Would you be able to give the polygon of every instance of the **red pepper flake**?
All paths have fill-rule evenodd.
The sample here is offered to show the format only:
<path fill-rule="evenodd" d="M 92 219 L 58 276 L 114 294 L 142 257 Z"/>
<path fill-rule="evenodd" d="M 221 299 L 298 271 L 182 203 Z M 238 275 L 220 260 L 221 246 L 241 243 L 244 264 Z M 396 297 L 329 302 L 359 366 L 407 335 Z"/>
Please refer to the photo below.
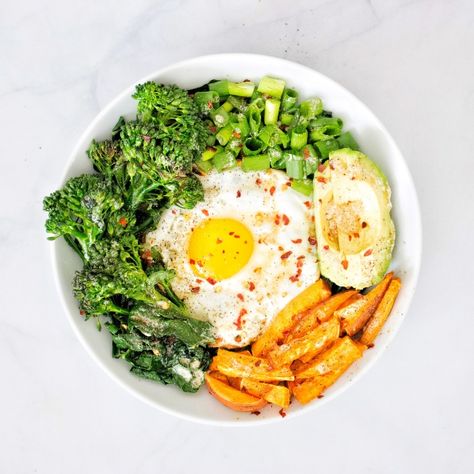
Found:
<path fill-rule="evenodd" d="M 214 126 L 209 126 L 209 129 L 211 133 L 215 134 L 217 132 L 217 128 Z"/>
<path fill-rule="evenodd" d="M 198 259 L 197 264 L 199 267 L 203 267 L 203 264 L 201 260 L 199 260 Z"/>
<path fill-rule="evenodd" d="M 286 417 L 287 414 L 283 408 L 282 407 L 279 411 L 279 413 L 282 418 Z"/>
<path fill-rule="evenodd" d="M 288 225 L 290 221 L 290 220 L 286 214 L 283 214 L 282 217 L 283 223 L 284 225 Z"/>
<path fill-rule="evenodd" d="M 348 266 L 348 262 L 345 258 L 341 263 L 344 269 L 347 270 Z"/>
<path fill-rule="evenodd" d="M 146 249 L 142 254 L 142 259 L 145 260 L 152 260 L 151 250 L 150 249 Z"/>
<path fill-rule="evenodd" d="M 317 241 L 315 237 L 310 236 L 309 238 L 308 236 L 308 241 L 310 245 L 316 245 L 317 243 Z"/>
<path fill-rule="evenodd" d="M 318 171 L 320 172 L 324 172 L 324 171 L 326 167 L 327 166 L 323 164 L 319 164 L 321 165 L 318 165 Z"/>
<path fill-rule="evenodd" d="M 328 245 L 324 245 L 323 248 L 325 250 L 329 250 L 329 246 Z"/>
<path fill-rule="evenodd" d="M 194 293 L 199 293 L 200 289 L 200 287 L 198 286 L 194 287 L 191 287 L 191 292 Z"/>
<path fill-rule="evenodd" d="M 234 131 L 232 134 L 234 138 L 239 138 L 241 137 L 241 133 L 237 131 Z"/>
<path fill-rule="evenodd" d="M 85 311 L 84 310 L 80 310 L 80 312 L 79 312 L 81 316 L 84 316 L 85 315 Z"/>
<path fill-rule="evenodd" d="M 327 182 L 326 178 L 319 176 L 318 175 L 317 180 L 318 182 L 325 183 Z"/>
<path fill-rule="evenodd" d="M 297 257 L 297 260 L 305 259 L 305 256 L 303 255 L 301 255 Z"/>
<path fill-rule="evenodd" d="M 201 210 L 201 211 L 205 216 L 209 216 L 209 214 L 208 210 L 204 209 Z"/>
<path fill-rule="evenodd" d="M 242 338 L 240 337 L 242 336 L 239 335 L 235 336 L 234 340 L 238 343 L 240 343 Z"/>
<path fill-rule="evenodd" d="M 310 157 L 310 153 L 308 148 L 306 146 L 303 151 L 303 155 L 305 159 L 308 159 Z"/>
<path fill-rule="evenodd" d="M 239 239 L 240 237 L 240 235 L 236 234 L 235 233 L 234 238 Z"/>
<path fill-rule="evenodd" d="M 126 227 L 128 223 L 128 220 L 124 217 L 120 217 L 119 222 L 118 220 L 119 224 L 123 227 Z"/>
<path fill-rule="evenodd" d="M 313 204 L 309 201 L 305 201 L 304 204 L 308 209 L 311 209 L 312 205 Z"/>
<path fill-rule="evenodd" d="M 147 143 L 149 143 L 151 141 L 151 137 L 148 135 L 143 135 L 143 140 Z"/>
<path fill-rule="evenodd" d="M 360 234 L 356 232 L 353 234 L 354 238 L 359 238 L 360 236 Z"/>
<path fill-rule="evenodd" d="M 248 286 L 249 290 L 250 291 L 254 291 L 255 289 L 255 283 L 251 281 L 250 281 Z"/>
<path fill-rule="evenodd" d="M 367 227 L 367 223 L 365 222 L 366 221 L 362 222 L 361 226 L 363 227 L 361 228 L 366 228 Z"/>
<path fill-rule="evenodd" d="M 214 107 L 214 105 L 212 101 L 208 101 L 207 105 L 208 109 L 213 109 Z"/>
<path fill-rule="evenodd" d="M 177 215 L 175 214 L 177 213 L 175 209 L 174 209 L 171 211 L 173 215 Z"/>
<path fill-rule="evenodd" d="M 329 165 L 330 169 L 333 170 L 335 169 L 333 164 L 330 160 Z"/>
<path fill-rule="evenodd" d="M 304 262 L 302 261 L 304 260 L 298 260 L 297 263 L 297 268 L 301 268 L 302 267 Z"/>
<path fill-rule="evenodd" d="M 278 249 L 279 251 L 283 251 L 285 249 L 281 246 L 279 246 Z"/>
<path fill-rule="evenodd" d="M 196 283 L 200 284 L 204 281 L 203 280 L 199 279 L 196 279 Z"/>
<path fill-rule="evenodd" d="M 191 265 L 195 265 L 196 263 L 197 262 L 193 259 L 189 259 L 190 266 Z"/>
<path fill-rule="evenodd" d="M 217 281 L 211 277 L 209 277 L 206 279 L 209 284 L 214 285 L 218 282 Z"/>
<path fill-rule="evenodd" d="M 296 275 L 294 275 L 289 278 L 291 282 L 295 282 L 298 281 L 299 277 Z"/>
<path fill-rule="evenodd" d="M 262 183 L 262 180 L 259 178 L 257 178 L 255 182 L 259 187 Z"/>
<path fill-rule="evenodd" d="M 318 399 L 322 399 L 324 396 L 325 395 L 321 394 L 317 396 Z"/>
<path fill-rule="evenodd" d="M 244 300 L 244 295 L 242 293 L 238 293 L 237 296 L 238 299 L 243 302 Z"/>
<path fill-rule="evenodd" d="M 224 241 L 222 239 L 218 238 L 217 237 L 216 242 L 218 244 L 220 244 Z"/>
<path fill-rule="evenodd" d="M 292 253 L 292 251 L 288 251 L 286 252 L 279 257 L 283 260 L 289 258 L 289 257 Z"/>
<path fill-rule="evenodd" d="M 372 249 L 368 249 L 364 254 L 364 256 L 370 256 L 372 253 L 373 252 Z"/>
<path fill-rule="evenodd" d="M 240 198 L 241 196 L 241 191 L 239 190 L 237 190 L 236 195 L 237 198 Z"/>
<path fill-rule="evenodd" d="M 260 411 L 256 410 L 257 411 L 252 411 L 251 414 L 254 415 L 258 416 L 262 413 Z"/>
<path fill-rule="evenodd" d="M 239 313 L 239 315 L 237 319 L 233 324 L 238 328 L 236 329 L 241 329 L 243 323 L 242 318 L 247 314 L 247 310 L 244 308 L 242 308 Z"/>
<path fill-rule="evenodd" d="M 270 190 L 269 191 L 271 196 L 273 196 L 273 194 L 274 194 L 276 190 L 275 186 L 271 186 Z"/>
<path fill-rule="evenodd" d="M 285 184 L 290 187 L 291 185 L 291 181 L 287 181 Z"/>
<path fill-rule="evenodd" d="M 302 240 L 303 239 L 300 238 L 296 239 L 292 240 L 292 241 L 294 244 L 298 244 L 302 243 Z"/>
<path fill-rule="evenodd" d="M 236 232 L 233 231 L 229 232 L 230 237 L 231 236 L 235 234 L 234 233 Z"/>
<path fill-rule="evenodd" d="M 280 218 L 279 214 L 276 214 L 275 219 L 274 221 L 276 225 L 279 225 L 280 223 Z"/>

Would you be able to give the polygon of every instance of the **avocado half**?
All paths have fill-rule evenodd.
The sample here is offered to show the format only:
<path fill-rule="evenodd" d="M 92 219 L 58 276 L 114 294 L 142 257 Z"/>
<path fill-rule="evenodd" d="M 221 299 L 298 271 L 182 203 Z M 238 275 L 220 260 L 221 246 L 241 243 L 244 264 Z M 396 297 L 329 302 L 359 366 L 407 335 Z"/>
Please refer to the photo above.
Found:
<path fill-rule="evenodd" d="M 316 172 L 314 182 L 315 222 L 320 270 L 322 275 L 339 286 L 361 289 L 377 284 L 384 276 L 391 261 L 395 238 L 395 227 L 390 215 L 391 207 L 391 190 L 387 179 L 375 163 L 362 153 L 345 148 L 330 153 L 329 158 Z"/>

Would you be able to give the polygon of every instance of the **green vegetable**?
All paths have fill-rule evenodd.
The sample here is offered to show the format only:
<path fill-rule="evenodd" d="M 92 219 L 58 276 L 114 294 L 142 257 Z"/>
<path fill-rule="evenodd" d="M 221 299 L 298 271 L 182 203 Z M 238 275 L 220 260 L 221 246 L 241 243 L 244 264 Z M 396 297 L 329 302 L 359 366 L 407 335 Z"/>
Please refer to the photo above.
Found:
<path fill-rule="evenodd" d="M 295 179 L 291 181 L 291 187 L 296 191 L 297 191 L 306 196 L 311 196 L 313 192 L 313 181 L 309 179 Z"/>
<path fill-rule="evenodd" d="M 310 122 L 310 139 L 313 143 L 313 141 L 325 140 L 334 137 L 338 136 L 341 134 L 343 123 L 341 119 L 324 117 L 319 118 L 315 119 Z"/>
<path fill-rule="evenodd" d="M 286 84 L 284 80 L 279 79 L 270 77 L 266 76 L 260 80 L 257 91 L 263 94 L 271 96 L 277 99 L 280 99 L 283 93 Z"/>
<path fill-rule="evenodd" d="M 308 137 L 308 133 L 307 128 L 302 125 L 298 126 L 292 130 L 291 135 L 291 139 L 290 144 L 291 148 L 295 150 L 299 150 L 306 145 Z"/>
<path fill-rule="evenodd" d="M 244 156 L 249 156 L 256 155 L 260 154 L 265 147 L 265 146 L 262 140 L 258 138 L 247 138 L 244 142 L 242 151 L 243 151 Z"/>
<path fill-rule="evenodd" d="M 266 125 L 271 124 L 275 124 L 277 123 L 280 107 L 280 101 L 275 99 L 267 99 L 265 102 L 264 121 Z"/>
<path fill-rule="evenodd" d="M 353 150 L 358 151 L 359 149 L 359 145 L 350 132 L 344 132 L 339 136 L 337 140 L 339 144 L 340 148 L 349 148 Z"/>
<path fill-rule="evenodd" d="M 286 112 L 289 111 L 295 107 L 297 103 L 298 99 L 298 93 L 295 89 L 287 88 L 286 88 L 283 93 L 282 99 L 282 111 Z"/>
<path fill-rule="evenodd" d="M 305 160 L 300 156 L 289 153 L 285 153 L 286 159 L 286 171 L 287 175 L 291 178 L 298 179 L 302 179 L 306 177 L 305 168 Z"/>
<path fill-rule="evenodd" d="M 330 152 L 333 151 L 337 150 L 341 148 L 338 141 L 335 139 L 327 139 L 329 140 L 325 140 L 319 141 L 314 143 L 314 145 L 318 150 L 322 158 L 324 159 L 328 158 Z"/>
<path fill-rule="evenodd" d="M 244 156 L 242 159 L 242 170 L 247 172 L 250 171 L 263 171 L 270 168 L 270 159 L 268 155 L 258 155 L 254 156 Z"/>
<path fill-rule="evenodd" d="M 236 159 L 232 151 L 228 150 L 218 152 L 212 159 L 213 164 L 217 171 L 221 171 L 235 167 L 237 163 Z"/>

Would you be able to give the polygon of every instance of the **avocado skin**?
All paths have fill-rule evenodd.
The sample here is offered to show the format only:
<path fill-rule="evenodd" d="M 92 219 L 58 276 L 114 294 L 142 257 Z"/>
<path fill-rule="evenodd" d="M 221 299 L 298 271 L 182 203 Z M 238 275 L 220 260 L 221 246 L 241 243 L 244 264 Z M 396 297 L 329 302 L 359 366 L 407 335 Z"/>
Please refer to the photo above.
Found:
<path fill-rule="evenodd" d="M 390 215 L 391 207 L 391 191 L 387 178 L 377 165 L 363 153 L 345 148 L 332 152 L 324 170 L 318 170 L 314 179 L 314 209 L 320 271 L 322 275 L 340 287 L 363 289 L 374 285 L 381 281 L 390 266 L 395 240 L 395 226 Z M 331 191 L 331 177 L 333 172 L 336 182 L 340 168 L 345 175 L 350 171 L 356 178 L 369 184 L 377 198 L 379 211 L 375 219 L 377 231 L 373 240 L 368 242 L 358 252 L 346 255 L 339 250 L 338 246 L 328 240 L 323 228 L 323 223 L 321 217 L 324 213 L 323 203 Z M 341 263 L 347 261 L 347 268 Z M 371 255 L 365 255 L 369 250 Z"/>

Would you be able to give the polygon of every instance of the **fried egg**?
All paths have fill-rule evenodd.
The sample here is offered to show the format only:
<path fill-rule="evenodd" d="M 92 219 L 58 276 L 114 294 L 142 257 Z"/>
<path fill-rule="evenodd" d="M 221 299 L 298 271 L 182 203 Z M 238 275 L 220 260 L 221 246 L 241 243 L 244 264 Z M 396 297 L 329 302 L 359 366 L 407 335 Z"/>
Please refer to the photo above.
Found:
<path fill-rule="evenodd" d="M 172 287 L 194 317 L 211 322 L 215 328 L 216 346 L 243 347 L 255 340 L 279 311 L 300 292 L 319 278 L 315 245 L 316 243 L 311 200 L 291 189 L 286 175 L 282 171 L 246 172 L 236 168 L 221 173 L 213 172 L 201 177 L 205 195 L 204 200 L 191 210 L 172 207 L 164 213 L 156 230 L 146 236 L 146 245 L 157 246 L 167 267 L 175 271 Z"/>

